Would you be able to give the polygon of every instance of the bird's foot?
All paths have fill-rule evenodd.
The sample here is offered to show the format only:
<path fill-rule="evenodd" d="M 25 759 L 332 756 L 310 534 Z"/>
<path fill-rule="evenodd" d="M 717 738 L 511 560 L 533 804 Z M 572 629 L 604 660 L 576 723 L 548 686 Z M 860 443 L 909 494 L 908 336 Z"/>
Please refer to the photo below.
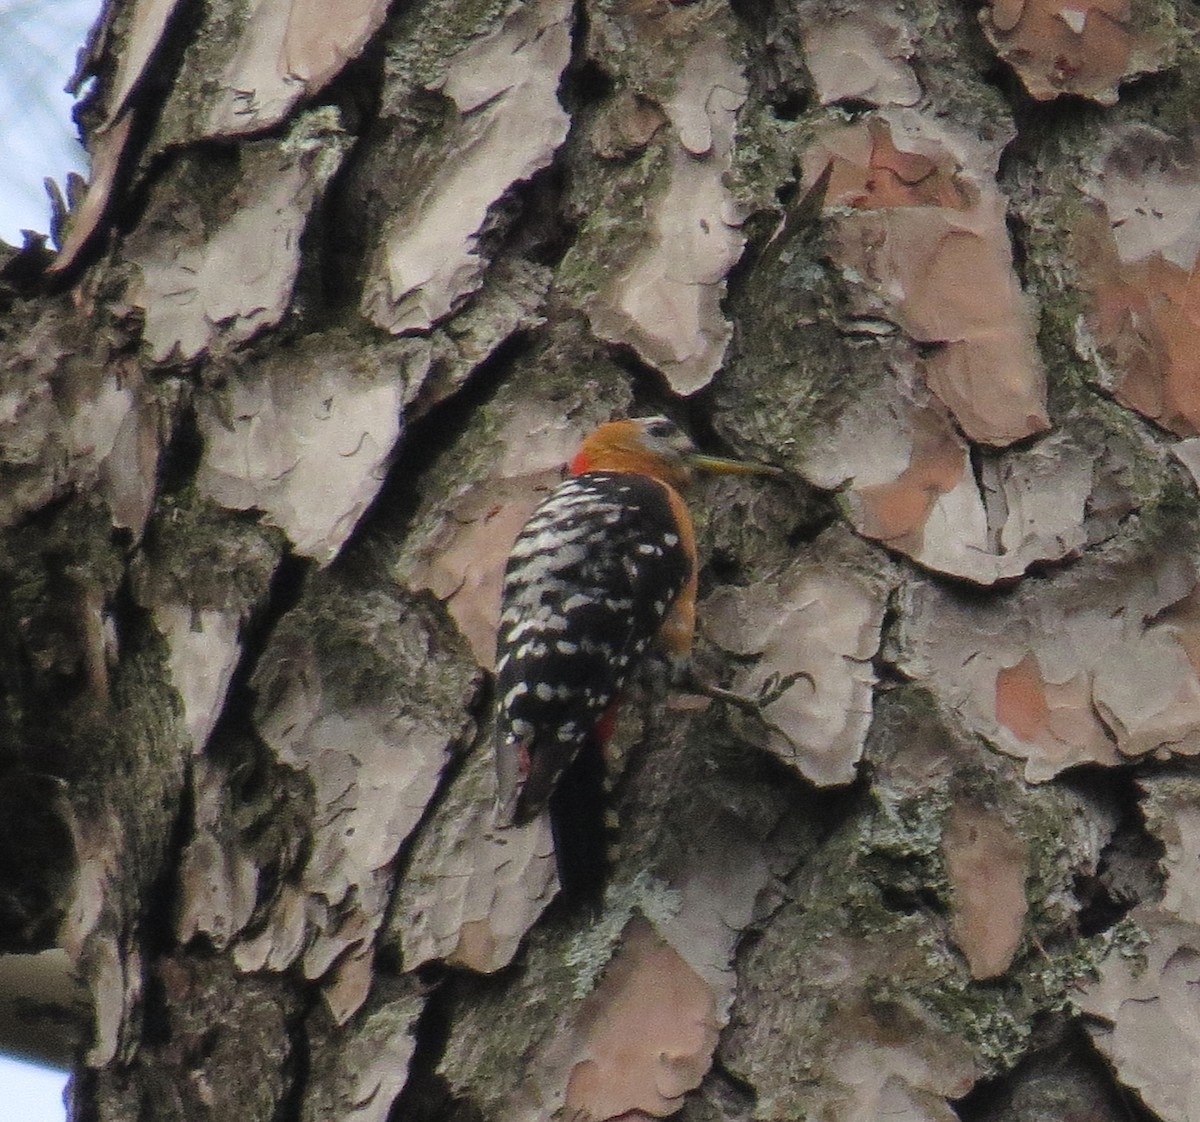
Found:
<path fill-rule="evenodd" d="M 764 715 L 764 710 L 782 697 L 800 680 L 806 680 L 815 690 L 815 681 L 812 675 L 802 671 L 787 675 L 773 673 L 763 682 L 756 696 L 747 696 L 706 681 L 690 671 L 680 684 L 684 689 L 734 707 L 772 728 L 777 727 Z"/>

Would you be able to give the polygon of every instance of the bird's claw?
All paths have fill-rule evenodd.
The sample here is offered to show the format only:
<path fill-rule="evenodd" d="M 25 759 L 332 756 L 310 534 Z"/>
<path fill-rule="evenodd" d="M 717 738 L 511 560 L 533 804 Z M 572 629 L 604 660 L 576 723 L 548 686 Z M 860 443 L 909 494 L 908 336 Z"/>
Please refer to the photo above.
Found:
<path fill-rule="evenodd" d="M 761 709 L 766 708 L 780 699 L 800 680 L 806 681 L 815 691 L 816 685 L 813 675 L 803 670 L 786 676 L 778 672 L 771 673 L 761 685 L 754 702 Z"/>
<path fill-rule="evenodd" d="M 686 688 L 699 694 L 730 705 L 763 720 L 763 710 L 781 698 L 802 678 L 815 688 L 815 680 L 811 674 L 801 671 L 786 676 L 776 672 L 766 678 L 755 696 L 747 696 L 702 680 L 693 673 L 689 675 Z"/>

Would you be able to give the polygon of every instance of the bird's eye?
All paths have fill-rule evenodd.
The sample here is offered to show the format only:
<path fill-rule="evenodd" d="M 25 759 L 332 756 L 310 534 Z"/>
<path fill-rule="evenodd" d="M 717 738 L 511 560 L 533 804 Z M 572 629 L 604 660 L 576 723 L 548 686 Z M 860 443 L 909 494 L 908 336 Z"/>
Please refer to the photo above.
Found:
<path fill-rule="evenodd" d="M 652 418 L 644 423 L 644 430 L 649 436 L 657 438 L 668 438 L 677 434 L 679 430 L 673 422 L 665 418 Z"/>

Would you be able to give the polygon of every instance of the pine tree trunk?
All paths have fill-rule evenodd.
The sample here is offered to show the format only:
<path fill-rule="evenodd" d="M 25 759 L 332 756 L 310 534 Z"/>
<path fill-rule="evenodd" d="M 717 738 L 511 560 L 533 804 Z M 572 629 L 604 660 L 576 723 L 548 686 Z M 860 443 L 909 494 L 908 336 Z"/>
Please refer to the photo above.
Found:
<path fill-rule="evenodd" d="M 650 2 L 177 3 L 111 2 L 82 62 L 91 182 L 73 187 L 55 255 L 35 244 L 7 254 L 0 277 L 0 666 L 7 703 L 0 709 L 0 950 L 66 949 L 90 997 L 69 1098 L 80 1122 L 618 1118 L 874 1120 L 1196 1119 L 1199 1080 L 1200 588 L 1195 270 L 1200 228 L 1196 19 L 1155 0 L 1002 3 Z M 494 828 L 489 676 L 500 573 L 518 527 L 591 426 L 636 412 L 673 414 L 706 446 L 778 465 L 782 476 L 704 484 L 692 497 L 702 549 L 699 672 L 761 702 L 760 710 L 650 691 L 628 705 L 610 760 L 622 840 L 599 915 L 558 900 L 549 827 Z"/>

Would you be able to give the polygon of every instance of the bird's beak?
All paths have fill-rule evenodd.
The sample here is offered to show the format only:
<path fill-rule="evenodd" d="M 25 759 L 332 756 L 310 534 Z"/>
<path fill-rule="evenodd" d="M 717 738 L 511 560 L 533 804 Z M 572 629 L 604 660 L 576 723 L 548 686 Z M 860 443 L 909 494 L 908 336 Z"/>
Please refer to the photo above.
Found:
<path fill-rule="evenodd" d="M 687 457 L 688 465 L 695 471 L 713 474 L 731 474 L 773 476 L 784 475 L 781 469 L 768 465 L 711 456 L 699 453 L 693 453 Z"/>

